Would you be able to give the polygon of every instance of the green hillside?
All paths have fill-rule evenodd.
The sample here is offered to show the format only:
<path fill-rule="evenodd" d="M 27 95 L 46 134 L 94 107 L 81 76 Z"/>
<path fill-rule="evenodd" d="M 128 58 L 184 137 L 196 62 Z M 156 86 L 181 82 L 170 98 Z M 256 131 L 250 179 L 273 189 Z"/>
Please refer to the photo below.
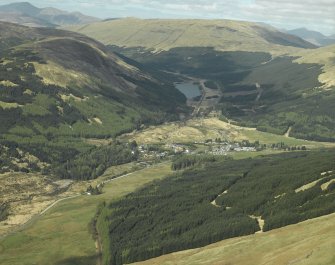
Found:
<path fill-rule="evenodd" d="M 82 138 L 103 138 L 112 137 L 132 130 L 146 123 L 154 124 L 169 120 L 178 118 L 179 112 L 185 111 L 184 96 L 171 85 L 163 83 L 134 66 L 124 62 L 121 58 L 108 51 L 105 46 L 93 40 L 78 34 L 51 29 L 33 29 L 7 23 L 0 23 L 1 41 L 0 60 L 0 104 L 1 140 L 3 144 L 11 146 L 17 144 L 24 146 L 26 150 L 41 158 L 46 159 L 50 162 L 60 156 L 66 161 L 67 153 L 70 157 L 79 151 L 85 151 L 89 147 L 82 142 Z"/>
<path fill-rule="evenodd" d="M 315 48 L 315 46 L 297 37 L 283 33 L 272 28 L 264 27 L 256 23 L 238 21 L 222 20 L 184 20 L 180 19 L 168 20 L 160 20 L 150 19 L 146 20 L 134 18 L 121 19 L 94 23 L 89 25 L 79 26 L 75 26 L 68 28 L 74 31 L 79 32 L 96 39 L 107 45 L 115 45 L 121 47 L 141 47 L 147 49 L 152 49 L 156 51 L 167 50 L 180 47 L 214 47 L 218 50 L 223 51 L 270 51 L 276 53 L 286 53 L 291 50 L 297 50 L 293 47 L 306 48 Z"/>

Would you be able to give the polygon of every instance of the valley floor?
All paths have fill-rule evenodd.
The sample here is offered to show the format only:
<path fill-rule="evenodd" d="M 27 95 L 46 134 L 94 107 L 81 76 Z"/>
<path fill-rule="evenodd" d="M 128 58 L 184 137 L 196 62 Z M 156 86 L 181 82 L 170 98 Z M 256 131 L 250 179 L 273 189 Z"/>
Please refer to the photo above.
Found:
<path fill-rule="evenodd" d="M 238 238 L 229 239 L 205 247 L 173 253 L 143 262 L 134 263 L 140 265 L 169 265 L 174 264 L 183 265 L 196 264 L 209 265 L 252 265 L 256 264 L 261 265 L 314 265 L 318 264 L 327 265 L 331 265 L 335 264 L 335 214 L 325 216 L 271 231 Z"/>

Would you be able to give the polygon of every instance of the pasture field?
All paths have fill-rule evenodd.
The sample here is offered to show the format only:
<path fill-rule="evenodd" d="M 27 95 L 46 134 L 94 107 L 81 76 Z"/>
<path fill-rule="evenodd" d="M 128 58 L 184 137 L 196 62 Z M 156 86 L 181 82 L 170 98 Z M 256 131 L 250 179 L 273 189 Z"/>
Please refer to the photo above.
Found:
<path fill-rule="evenodd" d="M 170 163 L 163 163 L 134 173 L 126 177 L 115 180 L 105 185 L 102 195 L 96 196 L 88 196 L 84 195 L 76 198 L 60 202 L 55 206 L 22 231 L 9 236 L 0 241 L 0 265 L 28 265 L 39 264 L 66 265 L 95 264 L 97 252 L 94 241 L 89 231 L 88 225 L 96 212 L 97 205 L 104 201 L 111 201 L 119 198 L 133 191 L 147 183 L 166 176 L 170 174 Z M 112 172 L 111 168 L 102 178 L 106 178 Z"/>

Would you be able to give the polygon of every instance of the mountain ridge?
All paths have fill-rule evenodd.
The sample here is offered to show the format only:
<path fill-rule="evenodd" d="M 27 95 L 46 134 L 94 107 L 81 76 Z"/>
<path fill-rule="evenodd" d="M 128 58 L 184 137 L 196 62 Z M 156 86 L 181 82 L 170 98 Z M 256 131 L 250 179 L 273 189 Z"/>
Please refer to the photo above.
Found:
<path fill-rule="evenodd" d="M 297 37 L 267 28 L 262 26 L 258 23 L 226 20 L 202 20 L 192 19 L 188 20 L 178 19 L 173 20 L 165 19 L 149 19 L 126 18 L 114 20 L 99 22 L 84 26 L 78 26 L 68 27 L 67 29 L 71 30 L 87 35 L 100 41 L 106 45 L 114 45 L 122 47 L 140 47 L 158 52 L 178 47 L 214 47 L 218 50 L 235 51 L 269 51 L 282 54 L 290 50 L 296 50 L 300 48 L 316 48 L 316 46 L 305 41 Z"/>
<path fill-rule="evenodd" d="M 84 15 L 79 12 L 69 12 L 50 7 L 44 8 L 39 8 L 33 5 L 28 2 L 19 2 L 0 6 L 1 21 L 10 22 L 28 26 L 39 27 L 54 27 L 67 25 L 71 25 L 86 24 L 96 22 L 100 19 Z"/>
<path fill-rule="evenodd" d="M 326 36 L 323 34 L 317 31 L 310 30 L 306 28 L 299 28 L 291 30 L 286 30 L 285 32 L 299 37 L 318 46 L 326 46 L 335 44 L 335 36 Z"/>

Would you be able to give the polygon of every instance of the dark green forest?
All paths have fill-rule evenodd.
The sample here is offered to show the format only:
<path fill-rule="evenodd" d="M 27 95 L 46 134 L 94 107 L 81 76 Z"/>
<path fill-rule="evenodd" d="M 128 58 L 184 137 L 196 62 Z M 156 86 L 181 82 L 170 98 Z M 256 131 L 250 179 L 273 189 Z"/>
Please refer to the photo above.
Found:
<path fill-rule="evenodd" d="M 61 178 L 68 179 L 85 180 L 94 179 L 102 175 L 108 167 L 116 165 L 124 164 L 136 160 L 138 157 L 138 151 L 125 144 L 118 143 L 114 144 L 111 144 L 107 146 L 95 147 L 88 151 L 80 154 L 73 159 L 71 159 L 60 165 L 54 167 L 52 171 L 53 174 Z"/>
<path fill-rule="evenodd" d="M 335 166 L 335 151 L 312 151 L 310 152 L 297 152 L 240 160 L 228 160 L 203 164 L 178 173 L 161 181 L 156 181 L 116 202 L 112 202 L 100 210 L 97 222 L 97 228 L 103 241 L 104 264 L 121 264 L 134 262 L 185 249 L 200 247 L 228 238 L 251 234 L 260 230 L 257 222 L 249 216 L 261 216 L 265 221 L 265 231 L 302 221 L 308 219 L 335 212 L 335 192 L 332 186 L 325 190 L 321 190 L 320 185 L 335 177 L 333 173 L 321 177 L 321 173 L 333 170 Z M 296 189 L 319 178 L 320 180 L 315 187 L 296 193 Z M 215 200 L 217 206 L 210 204 Z"/>
<path fill-rule="evenodd" d="M 230 159 L 228 158 L 215 156 L 213 155 L 180 155 L 175 157 L 174 156 L 172 163 L 172 167 L 171 165 L 172 170 L 177 171 L 175 170 L 180 170 L 191 167 L 196 166 L 205 165 L 203 164 L 214 162 L 221 160 Z"/>

